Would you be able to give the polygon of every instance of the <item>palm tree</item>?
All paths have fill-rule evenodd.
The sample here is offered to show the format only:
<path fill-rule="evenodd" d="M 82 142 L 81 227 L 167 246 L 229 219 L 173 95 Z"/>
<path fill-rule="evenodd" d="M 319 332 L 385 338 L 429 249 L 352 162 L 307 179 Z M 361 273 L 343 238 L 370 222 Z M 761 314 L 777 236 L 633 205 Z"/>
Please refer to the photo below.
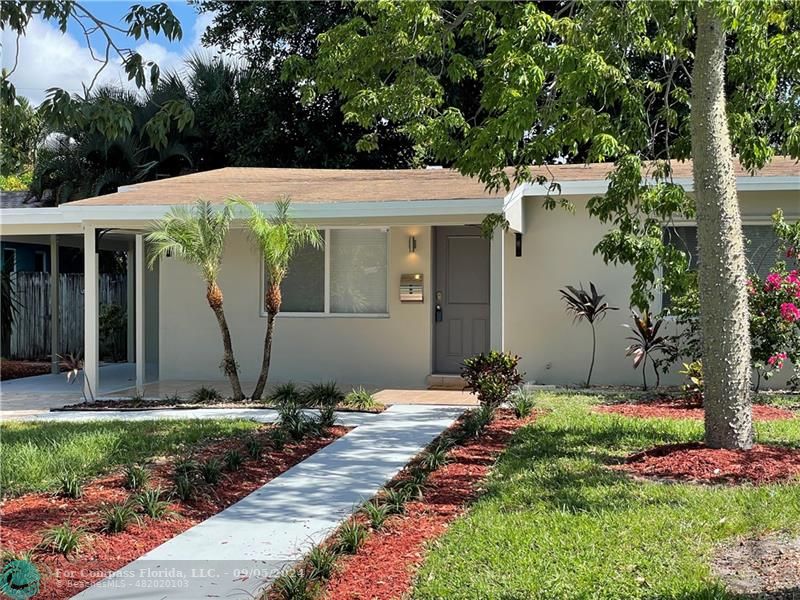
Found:
<path fill-rule="evenodd" d="M 275 318 L 281 309 L 281 285 L 289 270 L 291 260 L 298 250 L 305 246 L 320 248 L 323 243 L 322 237 L 317 230 L 311 227 L 298 224 L 289 217 L 290 199 L 284 198 L 275 203 L 275 216 L 268 217 L 251 202 L 241 199 L 232 199 L 228 205 L 239 205 L 245 208 L 248 214 L 248 226 L 254 243 L 263 255 L 266 270 L 265 301 L 267 320 L 261 371 L 252 397 L 255 401 L 261 398 L 268 378 Z"/>
<path fill-rule="evenodd" d="M 221 333 L 224 347 L 224 356 L 220 366 L 230 382 L 233 392 L 233 399 L 237 401 L 243 399 L 237 364 L 235 360 L 230 333 L 223 307 L 223 294 L 218 281 L 225 241 L 229 230 L 232 217 L 231 207 L 227 205 L 217 212 L 208 201 L 198 200 L 191 209 L 184 207 L 173 207 L 167 215 L 155 224 L 147 239 L 152 245 L 149 261 L 150 268 L 160 257 L 172 255 L 198 267 L 206 284 L 206 298 L 217 319 Z"/>

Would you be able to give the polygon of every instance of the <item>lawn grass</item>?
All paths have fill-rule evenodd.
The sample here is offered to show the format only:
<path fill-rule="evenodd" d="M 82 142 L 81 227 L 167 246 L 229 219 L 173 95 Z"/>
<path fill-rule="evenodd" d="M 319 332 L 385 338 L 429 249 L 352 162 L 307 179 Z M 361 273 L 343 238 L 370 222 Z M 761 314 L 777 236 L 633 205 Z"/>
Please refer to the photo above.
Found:
<path fill-rule="evenodd" d="M 0 471 L 0 489 L 5 497 L 33 491 L 52 491 L 57 488 L 59 476 L 67 470 L 83 478 L 96 476 L 124 464 L 143 461 L 154 457 L 181 453 L 196 444 L 214 439 L 240 435 L 262 426 L 254 421 L 219 419 L 214 420 L 93 421 L 89 422 L 8 422 L 0 424 L 0 456 L 2 460 Z"/>
<path fill-rule="evenodd" d="M 417 599 L 495 598 L 504 600 L 541 599 L 714 599 L 731 597 L 711 575 L 708 561 L 715 545 L 723 540 L 777 530 L 800 532 L 800 484 L 724 487 L 636 482 L 604 467 L 630 453 L 660 444 L 703 439 L 701 421 L 647 420 L 588 412 L 591 404 L 600 398 L 540 394 L 537 404 L 552 411 L 518 433 L 489 480 L 486 495 L 433 547 L 420 572 L 414 594 Z M 800 419 L 757 424 L 759 441 L 800 447 Z"/>

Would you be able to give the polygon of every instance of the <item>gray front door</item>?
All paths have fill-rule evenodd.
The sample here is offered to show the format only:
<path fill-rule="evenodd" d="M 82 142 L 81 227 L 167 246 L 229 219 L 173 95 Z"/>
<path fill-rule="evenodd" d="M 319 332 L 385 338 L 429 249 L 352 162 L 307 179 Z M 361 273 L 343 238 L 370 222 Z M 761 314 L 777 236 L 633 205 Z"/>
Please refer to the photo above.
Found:
<path fill-rule="evenodd" d="M 434 373 L 459 373 L 464 359 L 489 349 L 490 287 L 490 242 L 480 236 L 480 227 L 456 226 L 456 227 L 435 227 L 435 258 L 434 307 L 438 307 L 434 314 Z"/>

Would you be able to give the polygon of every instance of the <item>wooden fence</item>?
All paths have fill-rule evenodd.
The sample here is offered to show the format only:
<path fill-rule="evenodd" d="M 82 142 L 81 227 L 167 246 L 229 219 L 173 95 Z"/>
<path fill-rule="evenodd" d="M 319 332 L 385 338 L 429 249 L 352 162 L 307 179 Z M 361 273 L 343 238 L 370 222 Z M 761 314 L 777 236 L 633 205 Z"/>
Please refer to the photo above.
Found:
<path fill-rule="evenodd" d="M 19 272 L 13 274 L 12 284 L 18 305 L 18 309 L 10 340 L 10 357 L 17 359 L 48 359 L 51 351 L 50 318 L 50 297 L 51 279 L 49 273 L 33 272 Z M 84 276 L 80 273 L 59 274 L 59 354 L 83 352 L 84 336 Z M 126 276 L 102 274 L 99 281 L 99 297 L 101 306 L 115 304 L 121 307 L 123 315 L 127 310 L 127 293 Z M 125 352 L 127 331 L 124 327 L 114 329 L 101 340 L 101 350 L 112 347 Z"/>

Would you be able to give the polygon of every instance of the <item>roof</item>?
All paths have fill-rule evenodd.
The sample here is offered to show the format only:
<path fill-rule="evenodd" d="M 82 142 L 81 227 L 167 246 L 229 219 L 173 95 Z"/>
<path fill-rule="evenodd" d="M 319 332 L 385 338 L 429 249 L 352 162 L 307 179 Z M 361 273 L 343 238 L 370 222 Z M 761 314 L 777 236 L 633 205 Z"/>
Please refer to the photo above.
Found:
<path fill-rule="evenodd" d="M 219 203 L 232 196 L 240 196 L 257 203 L 272 202 L 285 195 L 297 203 L 363 202 L 479 199 L 500 198 L 506 195 L 505 191 L 488 192 L 478 179 L 464 176 L 451 169 L 373 170 L 227 167 L 220 169 L 128 186 L 115 193 L 70 203 L 70 206 L 126 206 L 171 205 L 192 203 L 199 198 Z M 560 183 L 603 181 L 613 168 L 612 163 L 596 163 L 588 165 L 556 165 L 534 168 L 534 175 L 543 175 Z M 800 165 L 793 158 L 776 157 L 769 165 L 754 175 L 765 177 L 800 177 Z M 691 161 L 673 163 L 673 178 L 692 180 Z M 735 168 L 737 176 L 744 177 L 750 174 L 737 163 Z"/>

